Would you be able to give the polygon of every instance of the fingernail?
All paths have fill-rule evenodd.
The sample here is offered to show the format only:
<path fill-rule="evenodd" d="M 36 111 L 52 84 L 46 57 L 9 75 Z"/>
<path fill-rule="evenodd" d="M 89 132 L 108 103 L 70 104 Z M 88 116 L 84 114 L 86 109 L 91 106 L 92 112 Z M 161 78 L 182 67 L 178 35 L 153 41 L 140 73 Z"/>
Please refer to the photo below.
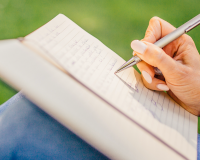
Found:
<path fill-rule="evenodd" d="M 147 47 L 146 44 L 145 44 L 142 42 L 138 40 L 134 40 L 133 42 L 132 40 L 131 47 L 132 49 L 137 52 L 143 54 Z"/>
<path fill-rule="evenodd" d="M 159 84 L 158 83 L 157 88 L 164 91 L 168 91 L 169 89 L 169 87 L 167 85 L 163 84 Z"/>
<path fill-rule="evenodd" d="M 142 71 L 142 74 L 144 78 L 149 84 L 152 83 L 152 79 L 150 75 L 145 71 Z"/>

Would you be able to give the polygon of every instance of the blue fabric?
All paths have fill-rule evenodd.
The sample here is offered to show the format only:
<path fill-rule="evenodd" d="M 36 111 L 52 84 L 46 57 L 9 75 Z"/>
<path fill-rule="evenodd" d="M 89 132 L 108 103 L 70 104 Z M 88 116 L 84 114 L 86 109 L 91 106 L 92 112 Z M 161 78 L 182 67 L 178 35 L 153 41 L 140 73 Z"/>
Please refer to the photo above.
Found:
<path fill-rule="evenodd" d="M 24 97 L 21 93 L 19 93 L 12 98 L 6 103 L 1 106 L 0 107 L 0 158 L 5 160 L 10 159 L 53 159 L 60 160 L 65 159 L 76 160 L 87 159 L 104 160 L 109 159 L 89 145 L 55 120 L 48 115 L 31 102 Z"/>
<path fill-rule="evenodd" d="M 0 106 L 0 116 L 1 114 L 2 113 L 4 113 L 2 112 L 14 103 L 21 100 L 24 96 L 20 91 L 19 93 L 18 93 L 11 98 Z"/>
<path fill-rule="evenodd" d="M 200 134 L 198 134 L 197 148 L 197 160 L 200 160 Z"/>

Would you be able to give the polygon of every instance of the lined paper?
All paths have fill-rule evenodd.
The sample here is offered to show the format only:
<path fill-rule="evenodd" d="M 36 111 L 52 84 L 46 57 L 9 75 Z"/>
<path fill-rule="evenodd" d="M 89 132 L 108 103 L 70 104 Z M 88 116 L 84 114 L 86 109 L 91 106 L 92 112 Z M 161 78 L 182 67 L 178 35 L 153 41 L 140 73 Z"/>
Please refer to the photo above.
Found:
<path fill-rule="evenodd" d="M 66 70 L 81 83 L 110 104 L 129 118 L 140 125 L 150 133 L 182 155 L 190 159 L 196 159 L 197 139 L 197 117 L 184 110 L 184 109 L 172 100 L 166 93 L 162 92 L 151 91 L 143 85 L 140 74 L 132 68 L 127 69 L 117 75 L 113 74 L 125 61 L 97 39 L 89 34 L 69 19 L 60 13 L 59 15 L 36 31 L 25 37 L 25 39 L 28 43 L 36 45 L 42 50 L 43 54 L 47 54 L 49 56 Z"/>

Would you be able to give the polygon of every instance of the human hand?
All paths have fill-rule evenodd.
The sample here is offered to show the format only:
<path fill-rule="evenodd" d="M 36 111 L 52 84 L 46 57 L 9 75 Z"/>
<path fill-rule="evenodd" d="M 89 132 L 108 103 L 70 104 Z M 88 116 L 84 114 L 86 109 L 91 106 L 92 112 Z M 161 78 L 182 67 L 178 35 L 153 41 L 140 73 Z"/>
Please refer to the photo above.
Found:
<path fill-rule="evenodd" d="M 153 17 L 150 21 L 144 38 L 140 41 L 136 40 L 132 41 L 131 46 L 134 51 L 133 54 L 137 54 L 143 61 L 137 64 L 137 68 L 138 67 L 142 74 L 142 78 L 144 85 L 148 88 L 152 90 L 162 91 L 166 91 L 172 98 L 184 108 L 188 111 L 195 115 L 200 116 L 200 58 L 199 54 L 191 37 L 185 34 L 180 37 L 169 44 L 162 49 L 153 44 L 154 43 L 161 38 L 175 30 L 173 26 L 167 22 L 157 17 Z M 159 68 L 162 72 L 165 78 L 165 81 L 159 79 L 155 77 L 155 72 L 153 66 Z"/>

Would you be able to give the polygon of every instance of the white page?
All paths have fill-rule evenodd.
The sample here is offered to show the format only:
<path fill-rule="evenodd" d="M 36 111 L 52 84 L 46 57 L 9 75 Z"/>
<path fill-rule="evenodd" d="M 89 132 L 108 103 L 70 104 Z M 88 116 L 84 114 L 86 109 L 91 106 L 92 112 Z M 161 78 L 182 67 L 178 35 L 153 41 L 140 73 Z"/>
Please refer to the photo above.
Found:
<path fill-rule="evenodd" d="M 169 160 L 173 159 L 180 160 L 186 159 L 183 157 L 176 153 L 151 135 L 108 104 L 78 82 L 60 71 L 40 56 L 36 55 L 33 51 L 23 45 L 17 40 L 6 40 L 0 42 L 0 75 L 2 79 L 18 90 L 23 90 L 23 93 L 32 101 L 42 109 L 85 141 L 97 149 L 111 159 L 130 160 L 136 159 L 137 160 L 156 159 Z"/>
<path fill-rule="evenodd" d="M 190 159 L 196 159 L 197 153 L 197 117 L 187 112 L 171 99 L 168 95 L 163 92 L 157 92 L 149 90 L 143 85 L 140 74 L 132 68 L 131 68 L 119 73 L 117 77 L 114 73 L 125 61 L 95 38 L 86 32 L 65 16 L 61 14 L 48 23 L 24 38 L 29 43 L 35 45 L 45 54 L 50 56 L 80 82 L 92 91 L 110 104 L 126 116 L 138 124 L 161 141 L 180 154 Z"/>

